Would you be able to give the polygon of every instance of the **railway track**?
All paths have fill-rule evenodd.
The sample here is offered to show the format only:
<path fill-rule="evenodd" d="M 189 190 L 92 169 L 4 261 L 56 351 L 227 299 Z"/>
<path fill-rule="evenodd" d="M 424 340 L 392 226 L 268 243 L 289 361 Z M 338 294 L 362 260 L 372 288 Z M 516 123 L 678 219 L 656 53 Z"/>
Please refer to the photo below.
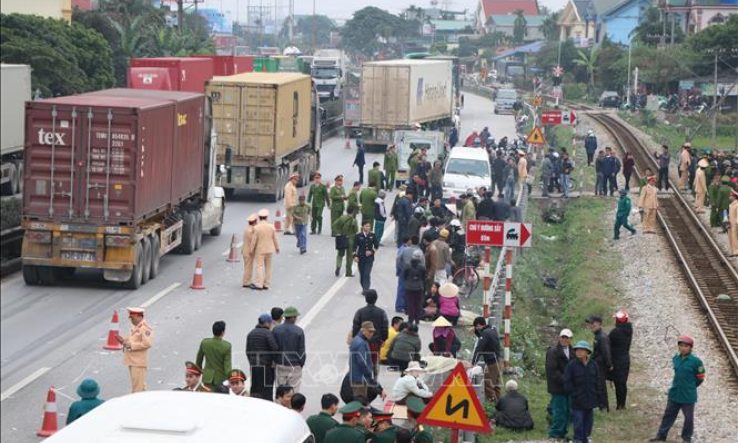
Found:
<path fill-rule="evenodd" d="M 690 204 L 680 193 L 676 192 L 665 198 L 659 198 L 658 220 L 692 289 L 695 296 L 706 315 L 734 370 L 734 374 L 738 377 L 738 273 L 701 222 Z M 588 114 L 609 131 L 622 149 L 633 153 L 636 163 L 636 175 L 640 177 L 639 171 L 647 167 L 654 171 L 658 170 L 655 158 L 649 152 L 647 146 L 621 122 L 611 116 L 604 114 Z M 729 299 L 723 300 L 717 299 L 722 295 L 727 295 Z M 672 182 L 671 189 L 677 189 Z"/>

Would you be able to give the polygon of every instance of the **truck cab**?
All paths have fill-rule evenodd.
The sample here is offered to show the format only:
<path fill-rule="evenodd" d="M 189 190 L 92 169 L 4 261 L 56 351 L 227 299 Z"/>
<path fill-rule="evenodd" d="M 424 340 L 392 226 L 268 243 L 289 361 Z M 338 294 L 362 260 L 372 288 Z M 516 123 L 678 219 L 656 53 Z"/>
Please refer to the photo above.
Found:
<path fill-rule="evenodd" d="M 395 185 L 397 186 L 408 181 L 409 177 L 409 168 L 408 161 L 412 153 L 417 149 L 426 148 L 427 152 L 428 160 L 431 164 L 437 159 L 443 160 L 445 155 L 444 142 L 444 133 L 440 131 L 417 131 L 402 130 L 394 132 L 394 143 L 397 149 L 398 161 L 398 168 Z"/>
<path fill-rule="evenodd" d="M 315 56 L 312 61 L 312 75 L 317 87 L 319 96 L 321 100 L 335 100 L 341 96 L 344 80 L 344 67 L 340 57 L 321 57 Z"/>

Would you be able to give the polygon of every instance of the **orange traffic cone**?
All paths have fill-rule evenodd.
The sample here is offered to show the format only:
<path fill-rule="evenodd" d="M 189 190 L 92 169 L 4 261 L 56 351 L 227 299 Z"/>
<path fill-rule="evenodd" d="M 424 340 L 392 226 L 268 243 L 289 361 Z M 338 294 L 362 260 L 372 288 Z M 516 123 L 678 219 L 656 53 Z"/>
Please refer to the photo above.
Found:
<path fill-rule="evenodd" d="M 275 218 L 274 226 L 276 232 L 282 232 L 281 220 L 282 214 L 281 216 L 281 212 L 279 209 L 276 211 Z"/>
<path fill-rule="evenodd" d="M 192 282 L 191 289 L 205 289 L 203 279 L 202 258 L 197 258 L 195 271 Z"/>
<path fill-rule="evenodd" d="M 120 330 L 119 319 L 117 311 L 114 311 L 111 321 L 109 333 L 107 343 L 103 348 L 109 350 L 121 350 L 123 347 L 121 343 L 117 339 Z"/>
<path fill-rule="evenodd" d="M 236 243 L 237 239 L 235 233 L 232 237 L 229 256 L 227 259 L 227 262 L 233 262 L 231 263 L 239 262 L 240 260 L 237 253 L 237 247 Z"/>
<path fill-rule="evenodd" d="M 40 431 L 38 431 L 37 436 L 43 437 L 47 437 L 52 435 L 58 431 L 58 418 L 56 402 L 56 396 L 54 388 L 52 386 L 48 391 L 42 427 Z"/>

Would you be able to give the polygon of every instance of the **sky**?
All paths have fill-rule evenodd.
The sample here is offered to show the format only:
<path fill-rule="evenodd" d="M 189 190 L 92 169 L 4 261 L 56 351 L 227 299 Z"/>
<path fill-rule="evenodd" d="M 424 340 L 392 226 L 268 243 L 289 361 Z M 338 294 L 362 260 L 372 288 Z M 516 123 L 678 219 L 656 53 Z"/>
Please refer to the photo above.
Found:
<path fill-rule="evenodd" d="M 354 11 L 361 9 L 370 4 L 396 14 L 405 8 L 411 5 L 422 7 L 430 7 L 430 0 L 374 0 L 370 2 L 366 0 L 315 0 L 315 8 L 317 14 L 327 15 L 332 18 L 339 18 L 350 19 Z M 287 14 L 289 0 L 205 0 L 205 6 L 230 11 L 231 16 L 242 21 L 246 21 L 247 13 L 247 5 L 256 6 L 263 4 L 264 6 L 277 4 L 280 11 L 280 16 Z M 461 11 L 468 8 L 470 19 L 477 7 L 478 0 L 438 0 L 439 6 L 448 3 L 448 9 Z M 313 14 L 313 2 L 309 0 L 294 0 L 295 14 Z M 567 0 L 539 0 L 539 5 L 544 5 L 554 12 L 564 7 Z"/>

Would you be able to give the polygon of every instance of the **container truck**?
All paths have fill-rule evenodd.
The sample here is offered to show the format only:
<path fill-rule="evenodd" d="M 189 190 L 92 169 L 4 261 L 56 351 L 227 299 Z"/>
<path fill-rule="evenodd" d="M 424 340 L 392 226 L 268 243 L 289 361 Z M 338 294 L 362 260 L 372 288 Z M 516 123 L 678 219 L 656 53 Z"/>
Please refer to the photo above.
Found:
<path fill-rule="evenodd" d="M 415 125 L 419 124 L 430 130 L 439 130 L 445 133 L 452 125 L 454 97 L 453 92 L 452 65 L 450 61 L 438 60 L 391 60 L 366 63 L 362 66 L 361 89 L 360 128 L 365 145 L 377 145 L 384 148 L 394 141 L 394 131 L 413 129 Z"/>
<path fill-rule="evenodd" d="M 2 195 L 14 195 L 21 191 L 22 184 L 24 136 L 23 132 L 25 115 L 24 102 L 31 99 L 31 67 L 26 65 L 1 64 L 1 117 L 0 145 L 2 158 L 1 177 Z"/>
<path fill-rule="evenodd" d="M 159 58 L 134 58 L 129 61 L 128 87 L 135 89 L 182 91 L 204 93 L 205 82 L 214 77 L 214 63 L 212 58 L 184 57 L 161 57 Z"/>
<path fill-rule="evenodd" d="M 334 100 L 341 97 L 345 79 L 347 64 L 345 53 L 341 50 L 335 49 L 323 49 L 315 52 L 312 62 L 312 75 L 315 81 L 318 92 L 320 98 L 326 100 Z"/>
<path fill-rule="evenodd" d="M 350 69 L 347 71 L 346 82 L 343 94 L 343 121 L 346 132 L 350 138 L 357 137 L 360 131 L 361 117 L 361 96 L 360 92 L 361 88 L 361 69 Z"/>
<path fill-rule="evenodd" d="M 222 55 L 202 54 L 200 55 L 195 55 L 194 58 L 210 58 L 213 62 L 213 76 L 226 76 L 238 74 L 246 72 L 254 72 L 254 56 L 250 55 L 243 56 L 231 55 Z"/>
<path fill-rule="evenodd" d="M 227 77 L 217 77 L 208 83 L 207 92 L 213 103 L 214 128 L 218 135 L 217 164 L 221 166 L 219 170 L 218 182 L 225 190 L 228 197 L 238 189 L 244 189 L 262 195 L 267 195 L 276 202 L 283 197 L 285 185 L 291 173 L 298 173 L 300 177 L 299 185 L 307 185 L 309 173 L 319 168 L 322 117 L 316 92 L 309 76 L 295 73 L 271 73 L 256 72 Z"/>
<path fill-rule="evenodd" d="M 57 278 L 69 275 L 79 268 L 102 270 L 105 280 L 119 282 L 134 290 L 158 275 L 161 256 L 173 251 L 190 254 L 201 246 L 203 232 L 220 235 L 225 208 L 224 190 L 214 185 L 214 145 L 210 102 L 203 94 L 184 92 L 111 89 L 86 94 L 27 102 L 25 133 L 26 147 L 24 180 L 23 225 L 25 231 L 22 249 L 23 278 L 28 285 L 53 284 Z"/>

